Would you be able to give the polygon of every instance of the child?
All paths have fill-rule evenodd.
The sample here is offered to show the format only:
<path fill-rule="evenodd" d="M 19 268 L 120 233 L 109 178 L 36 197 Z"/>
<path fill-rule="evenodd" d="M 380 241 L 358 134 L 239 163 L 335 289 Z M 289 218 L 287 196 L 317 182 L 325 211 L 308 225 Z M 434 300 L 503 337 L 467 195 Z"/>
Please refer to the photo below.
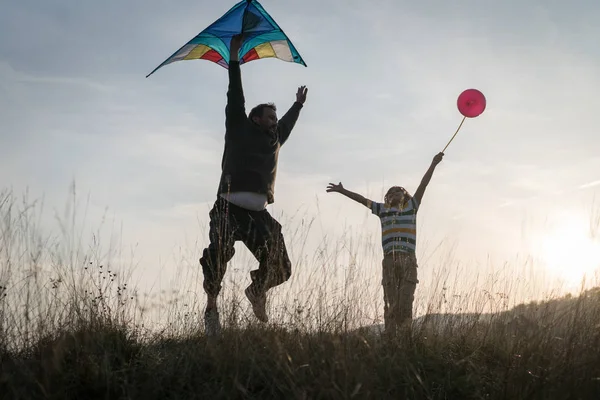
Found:
<path fill-rule="evenodd" d="M 425 189 L 430 181 L 436 166 L 441 162 L 444 154 L 439 152 L 434 158 L 413 197 L 403 187 L 395 186 L 390 188 L 384 198 L 384 203 L 375 202 L 344 188 L 341 182 L 337 185 L 330 183 L 326 192 L 338 192 L 367 207 L 380 218 L 382 229 L 382 243 L 384 256 L 382 263 L 382 282 L 384 294 L 384 310 L 385 334 L 395 337 L 400 329 L 409 333 L 412 321 L 412 310 L 416 285 L 419 282 L 417 278 L 416 241 L 416 217 Z"/>

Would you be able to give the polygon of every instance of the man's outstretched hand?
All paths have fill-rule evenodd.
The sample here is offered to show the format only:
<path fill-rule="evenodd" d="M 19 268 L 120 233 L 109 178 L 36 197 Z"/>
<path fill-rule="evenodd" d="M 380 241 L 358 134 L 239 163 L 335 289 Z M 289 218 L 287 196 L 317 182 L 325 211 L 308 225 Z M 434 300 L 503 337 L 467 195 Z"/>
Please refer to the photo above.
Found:
<path fill-rule="evenodd" d="M 296 95 L 296 101 L 301 104 L 305 104 L 304 103 L 306 100 L 308 89 L 306 86 L 302 86 L 300 87 L 299 87 L 297 92 Z"/>
<path fill-rule="evenodd" d="M 435 156 L 434 157 L 432 161 L 432 164 L 435 165 L 439 164 L 442 161 L 444 154 L 442 151 Z"/>
<path fill-rule="evenodd" d="M 333 183 L 330 183 L 328 186 L 326 190 L 326 192 L 336 192 L 340 193 L 345 189 L 340 181 L 337 185 Z"/>

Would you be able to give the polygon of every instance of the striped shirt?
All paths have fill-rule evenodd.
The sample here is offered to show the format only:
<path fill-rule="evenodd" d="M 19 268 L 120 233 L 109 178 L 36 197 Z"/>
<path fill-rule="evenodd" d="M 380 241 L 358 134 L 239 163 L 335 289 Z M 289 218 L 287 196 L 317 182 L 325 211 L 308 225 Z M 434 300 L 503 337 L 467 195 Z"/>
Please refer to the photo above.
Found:
<path fill-rule="evenodd" d="M 401 252 L 415 254 L 416 246 L 416 222 L 418 207 L 417 201 L 412 196 L 406 207 L 401 209 L 394 207 L 390 207 L 384 203 L 370 202 L 369 207 L 374 215 L 377 215 L 380 219 L 382 230 L 382 243 L 384 256 L 385 255 Z"/>

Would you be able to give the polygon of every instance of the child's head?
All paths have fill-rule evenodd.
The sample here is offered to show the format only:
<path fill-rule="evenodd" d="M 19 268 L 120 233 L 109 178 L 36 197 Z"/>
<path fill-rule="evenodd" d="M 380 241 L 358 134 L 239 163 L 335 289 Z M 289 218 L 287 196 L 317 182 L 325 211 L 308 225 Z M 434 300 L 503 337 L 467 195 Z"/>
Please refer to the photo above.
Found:
<path fill-rule="evenodd" d="M 402 187 L 398 186 L 392 186 L 387 192 L 384 198 L 385 203 L 390 206 L 400 208 L 404 206 L 408 201 L 410 197 L 409 193 Z"/>

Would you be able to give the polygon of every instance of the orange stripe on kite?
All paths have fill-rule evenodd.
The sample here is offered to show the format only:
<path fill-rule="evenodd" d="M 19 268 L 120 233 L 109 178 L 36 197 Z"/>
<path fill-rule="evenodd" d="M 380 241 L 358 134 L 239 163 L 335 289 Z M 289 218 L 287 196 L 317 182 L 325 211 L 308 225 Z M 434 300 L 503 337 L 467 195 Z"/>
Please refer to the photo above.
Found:
<path fill-rule="evenodd" d="M 255 49 L 254 48 L 247 52 L 246 54 L 243 58 L 244 63 L 245 62 L 248 62 L 254 60 L 256 60 L 260 58 Z"/>
<path fill-rule="evenodd" d="M 222 58 L 222 57 L 219 53 L 212 49 L 206 53 L 202 56 L 202 59 L 205 60 L 216 62 L 220 61 Z"/>

